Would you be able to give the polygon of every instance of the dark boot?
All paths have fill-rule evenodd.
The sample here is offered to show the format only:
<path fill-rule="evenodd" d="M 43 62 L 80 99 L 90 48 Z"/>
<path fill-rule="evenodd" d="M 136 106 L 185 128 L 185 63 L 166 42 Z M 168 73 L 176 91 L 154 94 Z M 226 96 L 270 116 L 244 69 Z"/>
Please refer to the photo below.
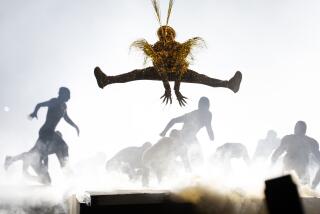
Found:
<path fill-rule="evenodd" d="M 237 71 L 233 77 L 228 81 L 228 88 L 234 92 L 235 93 L 239 91 L 237 90 L 239 90 L 242 78 L 242 73 L 239 71 Z"/>
<path fill-rule="evenodd" d="M 97 67 L 94 69 L 94 73 L 98 86 L 102 89 L 108 84 L 108 80 L 107 75 L 104 74 L 99 67 Z"/>

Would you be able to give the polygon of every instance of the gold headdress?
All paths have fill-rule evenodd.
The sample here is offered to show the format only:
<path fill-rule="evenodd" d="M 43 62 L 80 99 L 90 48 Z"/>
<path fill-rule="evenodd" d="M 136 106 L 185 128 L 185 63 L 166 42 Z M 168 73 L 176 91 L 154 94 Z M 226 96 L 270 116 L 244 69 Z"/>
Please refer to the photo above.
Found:
<path fill-rule="evenodd" d="M 175 30 L 168 25 L 173 6 L 174 0 L 169 0 L 169 4 L 167 13 L 166 24 L 162 26 L 160 8 L 158 0 L 151 0 L 158 22 L 160 26 L 157 32 L 160 41 L 166 43 L 166 37 L 172 38 L 174 40 L 176 35 Z M 194 37 L 181 44 L 174 41 L 180 48 L 175 48 L 176 53 L 174 54 L 177 58 L 176 61 L 191 61 L 194 59 L 192 54 L 192 50 L 196 47 L 204 47 L 205 45 L 204 40 L 199 37 Z M 148 59 L 152 59 L 153 63 L 158 62 L 163 60 L 157 51 L 154 50 L 154 46 L 150 44 L 144 39 L 140 39 L 132 43 L 131 47 L 134 47 L 142 51 L 145 56 L 144 63 L 146 63 Z M 186 66 L 190 63 L 186 62 Z"/>

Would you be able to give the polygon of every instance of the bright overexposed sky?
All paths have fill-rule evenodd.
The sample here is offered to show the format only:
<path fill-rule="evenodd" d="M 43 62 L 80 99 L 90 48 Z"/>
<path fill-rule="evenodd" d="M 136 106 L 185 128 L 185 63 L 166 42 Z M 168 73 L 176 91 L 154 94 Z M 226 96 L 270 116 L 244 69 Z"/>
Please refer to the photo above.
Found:
<path fill-rule="evenodd" d="M 320 140 L 320 104 L 318 100 L 320 89 L 320 24 L 320 1 L 314 0 L 176 0 L 173 7 L 170 24 L 177 32 L 177 41 L 184 41 L 195 36 L 201 36 L 206 42 L 208 48 L 197 51 L 195 60 L 190 68 L 206 75 L 221 79 L 228 79 L 239 69 L 243 74 L 243 81 L 239 92 L 235 94 L 227 89 L 182 83 L 181 88 L 182 94 L 189 98 L 187 107 L 180 108 L 174 97 L 174 104 L 166 106 L 162 104 L 160 98 L 164 90 L 161 82 L 141 81 L 111 85 L 102 90 L 97 87 L 93 73 L 94 67 L 98 65 L 107 75 L 115 75 L 143 67 L 143 57 L 134 51 L 129 52 L 129 46 L 135 39 L 144 38 L 153 44 L 157 40 L 156 31 L 159 26 L 149 0 L 27 0 L 0 0 L 0 158 L 7 154 L 14 154 L 29 150 L 38 138 L 38 131 L 45 119 L 45 109 L 39 110 L 39 120 L 28 121 L 27 115 L 32 112 L 36 104 L 56 96 L 60 86 L 70 87 L 72 97 L 68 103 L 68 114 L 80 127 L 80 137 L 76 137 L 76 131 L 62 120 L 58 127 L 70 148 L 70 160 L 75 161 L 99 152 L 104 152 L 109 155 L 126 146 L 140 145 L 146 141 L 156 142 L 159 138 L 159 134 L 170 119 L 196 109 L 200 96 L 206 96 L 210 99 L 213 116 L 212 124 L 216 141 L 210 142 L 205 130 L 201 130 L 198 136 L 207 153 L 213 152 L 215 147 L 226 142 L 240 142 L 248 146 L 251 153 L 259 139 L 264 138 L 269 129 L 274 129 L 280 137 L 292 132 L 296 120 L 305 120 L 308 126 L 307 134 Z M 163 21 L 166 15 L 167 1 L 161 0 Z"/>

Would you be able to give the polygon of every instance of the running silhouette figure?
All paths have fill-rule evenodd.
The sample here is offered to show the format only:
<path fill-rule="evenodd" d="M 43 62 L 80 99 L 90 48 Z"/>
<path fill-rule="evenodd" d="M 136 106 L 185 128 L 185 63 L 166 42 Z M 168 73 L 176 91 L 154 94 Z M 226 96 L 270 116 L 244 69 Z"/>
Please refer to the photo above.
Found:
<path fill-rule="evenodd" d="M 301 182 L 305 184 L 309 184 L 310 176 L 308 170 L 309 165 L 310 161 L 310 157 L 313 156 L 316 161 L 320 164 L 320 157 L 319 146 L 318 142 L 314 139 L 306 135 L 307 126 L 304 121 L 298 121 L 295 126 L 294 130 L 294 134 L 287 135 L 282 138 L 280 146 L 275 150 L 273 154 L 271 159 L 273 164 L 277 161 L 282 154 L 285 154 L 283 159 L 284 171 L 288 171 L 292 170 L 296 172 Z M 315 180 L 313 186 L 317 186 Z"/>
<path fill-rule="evenodd" d="M 67 107 L 66 103 L 70 98 L 70 90 L 65 87 L 61 87 L 58 94 L 59 94 L 57 98 L 53 98 L 48 101 L 37 104 L 33 112 L 29 115 L 31 119 L 37 117 L 38 110 L 42 107 L 47 107 L 48 109 L 44 125 L 40 128 L 39 135 L 36 145 L 31 151 L 39 153 L 37 158 L 35 161 L 39 160 L 42 163 L 37 163 L 37 167 L 43 167 L 48 168 L 48 155 L 55 153 L 57 156 L 61 167 L 65 167 L 67 163 L 69 155 L 68 152 L 68 147 L 62 137 L 61 133 L 55 130 L 59 122 L 62 118 L 69 124 L 76 129 L 78 136 L 80 132 L 78 127 L 69 117 L 67 113 Z M 5 166 L 6 168 L 14 162 L 20 159 L 26 155 L 21 156 L 17 156 L 15 157 L 7 156 L 5 162 Z"/>
<path fill-rule="evenodd" d="M 59 134 L 55 131 L 56 127 L 61 119 L 62 118 L 69 124 L 76 129 L 78 135 L 79 137 L 80 131 L 78 127 L 70 118 L 67 113 L 67 107 L 66 103 L 70 98 L 70 90 L 65 87 L 60 87 L 57 98 L 53 98 L 48 101 L 37 104 L 35 108 L 33 113 L 30 114 L 30 118 L 37 118 L 37 114 L 38 110 L 42 107 L 48 107 L 47 115 L 46 116 L 46 120 L 44 124 L 40 129 L 39 134 L 39 139 L 37 139 L 46 145 L 48 150 L 51 146 L 47 145 L 51 143 L 58 148 L 64 148 L 60 157 L 58 156 L 59 161 L 62 167 L 64 167 L 68 160 L 68 148 L 65 142 Z"/>
<path fill-rule="evenodd" d="M 210 103 L 209 99 L 206 97 L 201 97 L 198 103 L 198 109 L 171 120 L 160 134 L 160 136 L 165 136 L 167 132 L 174 124 L 179 123 L 184 123 L 180 133 L 181 135 L 181 140 L 187 148 L 187 155 L 192 162 L 196 162 L 201 163 L 203 162 L 203 157 L 200 145 L 196 136 L 198 132 L 199 132 L 201 128 L 205 127 L 208 135 L 211 141 L 215 140 L 214 139 L 214 135 L 211 124 L 212 118 L 212 113 L 209 111 Z M 188 168 L 188 164 L 184 167 Z"/>

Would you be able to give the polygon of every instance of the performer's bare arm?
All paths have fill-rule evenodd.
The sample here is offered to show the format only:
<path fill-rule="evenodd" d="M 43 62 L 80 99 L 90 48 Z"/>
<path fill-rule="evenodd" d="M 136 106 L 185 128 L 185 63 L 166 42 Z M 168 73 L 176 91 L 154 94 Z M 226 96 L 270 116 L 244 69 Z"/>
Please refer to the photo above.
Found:
<path fill-rule="evenodd" d="M 164 72 L 160 72 L 160 76 L 162 80 L 164 88 L 165 88 L 165 93 L 159 98 L 162 99 L 163 99 L 163 103 L 168 104 L 169 101 L 171 105 L 172 103 L 171 90 L 170 85 L 169 83 L 167 74 Z"/>
<path fill-rule="evenodd" d="M 180 106 L 184 106 L 188 103 L 186 101 L 187 97 L 183 96 L 180 91 L 180 88 L 181 78 L 179 75 L 178 79 L 175 80 L 174 89 L 176 96 Z"/>
<path fill-rule="evenodd" d="M 64 117 L 65 121 L 69 124 L 76 129 L 78 135 L 79 137 L 80 131 L 78 127 L 70 118 L 67 113 L 68 112 L 65 112 Z"/>
<path fill-rule="evenodd" d="M 50 101 L 51 100 L 40 103 L 37 104 L 34 110 L 29 116 L 31 119 L 36 118 L 37 118 L 37 114 L 38 110 L 42 107 L 48 107 L 50 105 Z"/>
<path fill-rule="evenodd" d="M 311 151 L 315 158 L 318 164 L 320 164 L 320 155 L 319 146 L 318 142 L 314 140 L 313 144 L 312 145 L 312 151 Z"/>
<path fill-rule="evenodd" d="M 206 129 L 209 137 L 212 142 L 214 139 L 214 135 L 213 130 L 211 124 L 212 119 L 212 115 L 210 112 L 210 116 L 207 118 L 206 125 Z"/>
<path fill-rule="evenodd" d="M 169 129 L 175 124 L 178 123 L 183 123 L 185 120 L 186 115 L 181 116 L 176 118 L 173 118 L 167 125 L 164 130 L 160 133 L 160 136 L 164 137 Z"/>
<path fill-rule="evenodd" d="M 287 141 L 284 139 L 286 138 L 282 139 L 280 146 L 275 150 L 271 158 L 272 163 L 274 164 L 278 159 L 286 150 L 287 148 L 286 149 Z"/>

